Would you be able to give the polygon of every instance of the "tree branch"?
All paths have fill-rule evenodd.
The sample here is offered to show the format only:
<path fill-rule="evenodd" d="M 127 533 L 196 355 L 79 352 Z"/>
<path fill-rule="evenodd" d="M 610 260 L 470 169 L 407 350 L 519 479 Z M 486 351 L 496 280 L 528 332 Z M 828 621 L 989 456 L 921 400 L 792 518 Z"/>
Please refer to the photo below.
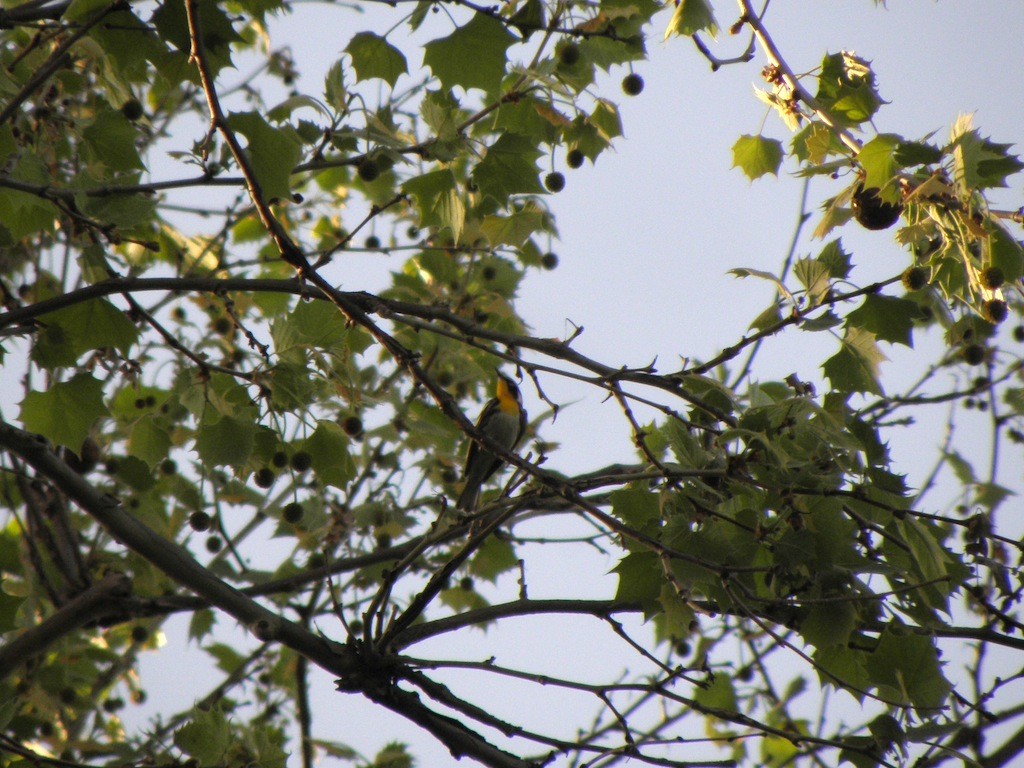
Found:
<path fill-rule="evenodd" d="M 82 592 L 37 625 L 27 629 L 0 648 L 0 682 L 11 674 L 22 664 L 45 651 L 48 647 L 70 633 L 96 620 L 109 611 L 110 601 L 129 596 L 131 588 L 131 579 L 121 574 L 111 573 Z"/>

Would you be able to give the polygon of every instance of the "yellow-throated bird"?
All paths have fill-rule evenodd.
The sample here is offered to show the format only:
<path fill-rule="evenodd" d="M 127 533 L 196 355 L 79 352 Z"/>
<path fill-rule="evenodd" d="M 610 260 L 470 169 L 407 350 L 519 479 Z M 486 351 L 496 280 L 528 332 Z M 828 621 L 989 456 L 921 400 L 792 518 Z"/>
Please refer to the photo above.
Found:
<path fill-rule="evenodd" d="M 515 380 L 497 370 L 498 379 L 495 397 L 486 404 L 477 421 L 475 428 L 507 450 L 514 450 L 525 430 L 527 416 L 522 404 L 521 394 Z M 475 508 L 483 484 L 494 474 L 505 461 L 471 440 L 464 471 L 465 487 L 457 501 L 457 509 L 468 511 Z"/>

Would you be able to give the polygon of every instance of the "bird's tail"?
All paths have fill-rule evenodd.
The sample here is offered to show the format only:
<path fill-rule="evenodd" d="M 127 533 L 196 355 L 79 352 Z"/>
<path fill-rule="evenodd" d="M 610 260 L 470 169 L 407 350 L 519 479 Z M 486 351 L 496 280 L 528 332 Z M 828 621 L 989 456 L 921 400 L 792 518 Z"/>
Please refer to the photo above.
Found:
<path fill-rule="evenodd" d="M 471 477 L 460 494 L 456 503 L 456 508 L 465 512 L 469 512 L 475 509 L 480 493 L 480 483 L 473 483 Z"/>

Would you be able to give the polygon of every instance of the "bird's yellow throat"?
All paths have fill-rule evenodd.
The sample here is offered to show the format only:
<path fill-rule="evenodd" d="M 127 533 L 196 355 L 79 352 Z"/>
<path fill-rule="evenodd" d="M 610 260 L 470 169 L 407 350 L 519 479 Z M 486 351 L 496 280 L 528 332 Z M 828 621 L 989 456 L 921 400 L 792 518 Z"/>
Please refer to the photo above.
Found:
<path fill-rule="evenodd" d="M 501 410 L 506 413 L 518 413 L 519 407 L 516 399 L 509 390 L 506 380 L 499 377 L 497 384 L 496 396 Z"/>

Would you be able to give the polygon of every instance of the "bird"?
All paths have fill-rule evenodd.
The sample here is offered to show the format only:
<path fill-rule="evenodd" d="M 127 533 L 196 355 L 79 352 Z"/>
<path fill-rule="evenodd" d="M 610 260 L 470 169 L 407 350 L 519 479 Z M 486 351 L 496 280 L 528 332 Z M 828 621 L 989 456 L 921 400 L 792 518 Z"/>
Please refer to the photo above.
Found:
<path fill-rule="evenodd" d="M 497 369 L 496 396 L 485 405 L 478 418 L 475 426 L 478 431 L 487 436 L 508 451 L 514 450 L 525 430 L 527 418 L 519 388 L 513 379 Z M 470 441 L 463 474 L 465 486 L 458 499 L 456 505 L 459 510 L 470 511 L 476 507 L 482 485 L 506 462 L 474 441 Z"/>

